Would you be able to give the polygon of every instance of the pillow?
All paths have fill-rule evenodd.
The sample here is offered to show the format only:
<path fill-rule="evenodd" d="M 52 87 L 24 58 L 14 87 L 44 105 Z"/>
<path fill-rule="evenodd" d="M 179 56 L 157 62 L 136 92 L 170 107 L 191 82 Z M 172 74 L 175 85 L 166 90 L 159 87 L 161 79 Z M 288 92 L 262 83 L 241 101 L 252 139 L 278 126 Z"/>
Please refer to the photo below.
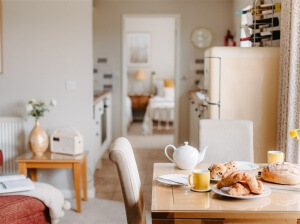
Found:
<path fill-rule="evenodd" d="M 166 79 L 165 81 L 164 79 L 164 87 L 174 87 L 174 81 L 170 79 Z"/>
<path fill-rule="evenodd" d="M 164 97 L 167 98 L 174 98 L 175 96 L 175 88 L 173 87 L 164 87 Z"/>

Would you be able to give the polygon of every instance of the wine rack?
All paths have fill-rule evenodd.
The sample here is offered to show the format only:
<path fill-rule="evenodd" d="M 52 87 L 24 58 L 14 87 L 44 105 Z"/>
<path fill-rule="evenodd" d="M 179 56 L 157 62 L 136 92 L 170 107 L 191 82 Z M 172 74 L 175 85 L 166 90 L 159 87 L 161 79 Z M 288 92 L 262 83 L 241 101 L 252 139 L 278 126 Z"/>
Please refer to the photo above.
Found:
<path fill-rule="evenodd" d="M 251 47 L 266 47 L 273 46 L 275 41 L 280 39 L 280 32 L 279 19 L 281 8 L 281 3 L 276 3 L 272 0 L 253 0 L 252 4 L 247 9 L 236 12 L 239 14 L 246 14 L 247 21 L 246 25 L 242 26 L 246 35 L 246 38 L 241 38 L 240 41 L 247 41 L 247 40 L 251 41 Z"/>

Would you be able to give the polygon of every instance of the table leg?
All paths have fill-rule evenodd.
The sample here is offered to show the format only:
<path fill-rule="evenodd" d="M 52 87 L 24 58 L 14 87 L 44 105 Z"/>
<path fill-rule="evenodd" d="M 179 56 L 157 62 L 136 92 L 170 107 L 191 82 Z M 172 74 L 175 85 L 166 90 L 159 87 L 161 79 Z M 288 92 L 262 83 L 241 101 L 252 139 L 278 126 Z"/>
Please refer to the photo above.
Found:
<path fill-rule="evenodd" d="M 24 174 L 27 178 L 27 170 L 26 163 L 19 163 L 18 166 L 19 170 L 19 174 Z"/>
<path fill-rule="evenodd" d="M 32 168 L 31 170 L 30 168 L 31 180 L 33 181 L 37 181 L 37 169 Z"/>
<path fill-rule="evenodd" d="M 73 171 L 74 185 L 76 197 L 76 205 L 77 207 L 76 212 L 80 213 L 81 211 L 81 198 L 80 194 L 81 186 L 80 188 L 81 180 L 80 182 L 81 176 L 81 163 L 74 163 L 73 166 Z"/>
<path fill-rule="evenodd" d="M 83 190 L 84 196 L 83 200 L 86 201 L 88 200 L 87 193 L 87 170 L 86 161 L 86 157 L 85 157 L 82 164 L 82 180 Z"/>

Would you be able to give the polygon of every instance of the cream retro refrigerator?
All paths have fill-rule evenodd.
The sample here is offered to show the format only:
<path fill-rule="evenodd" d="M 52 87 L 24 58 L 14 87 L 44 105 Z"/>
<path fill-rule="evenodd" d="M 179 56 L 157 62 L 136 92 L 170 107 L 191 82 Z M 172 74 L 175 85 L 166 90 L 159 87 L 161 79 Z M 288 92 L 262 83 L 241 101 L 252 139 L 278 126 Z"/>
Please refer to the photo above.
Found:
<path fill-rule="evenodd" d="M 206 50 L 204 69 L 205 71 L 203 88 L 207 90 L 207 98 L 205 104 L 207 109 L 204 114 L 204 118 L 211 119 L 245 119 L 253 121 L 254 129 L 254 156 L 255 162 L 266 162 L 267 150 L 276 149 L 277 114 L 279 63 L 279 48 L 269 47 L 242 48 L 238 47 L 213 47 Z"/>

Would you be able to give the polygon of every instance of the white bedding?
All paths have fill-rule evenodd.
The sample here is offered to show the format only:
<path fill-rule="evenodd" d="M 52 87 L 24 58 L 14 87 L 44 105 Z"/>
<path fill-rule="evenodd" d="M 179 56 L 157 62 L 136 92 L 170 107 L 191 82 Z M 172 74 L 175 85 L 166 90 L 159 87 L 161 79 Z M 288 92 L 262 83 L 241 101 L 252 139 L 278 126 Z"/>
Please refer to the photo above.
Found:
<path fill-rule="evenodd" d="M 152 134 L 153 126 L 153 120 L 160 122 L 163 121 L 168 123 L 169 122 L 173 122 L 174 120 L 174 105 L 175 107 L 174 97 L 164 97 L 156 96 L 152 98 L 150 98 L 146 111 L 143 122 L 143 134 Z"/>
<path fill-rule="evenodd" d="M 126 116 L 126 122 L 127 128 L 128 128 L 130 124 L 133 120 L 132 108 L 132 104 L 131 100 L 129 96 L 126 96 L 125 106 L 126 106 L 125 110 Z"/>

